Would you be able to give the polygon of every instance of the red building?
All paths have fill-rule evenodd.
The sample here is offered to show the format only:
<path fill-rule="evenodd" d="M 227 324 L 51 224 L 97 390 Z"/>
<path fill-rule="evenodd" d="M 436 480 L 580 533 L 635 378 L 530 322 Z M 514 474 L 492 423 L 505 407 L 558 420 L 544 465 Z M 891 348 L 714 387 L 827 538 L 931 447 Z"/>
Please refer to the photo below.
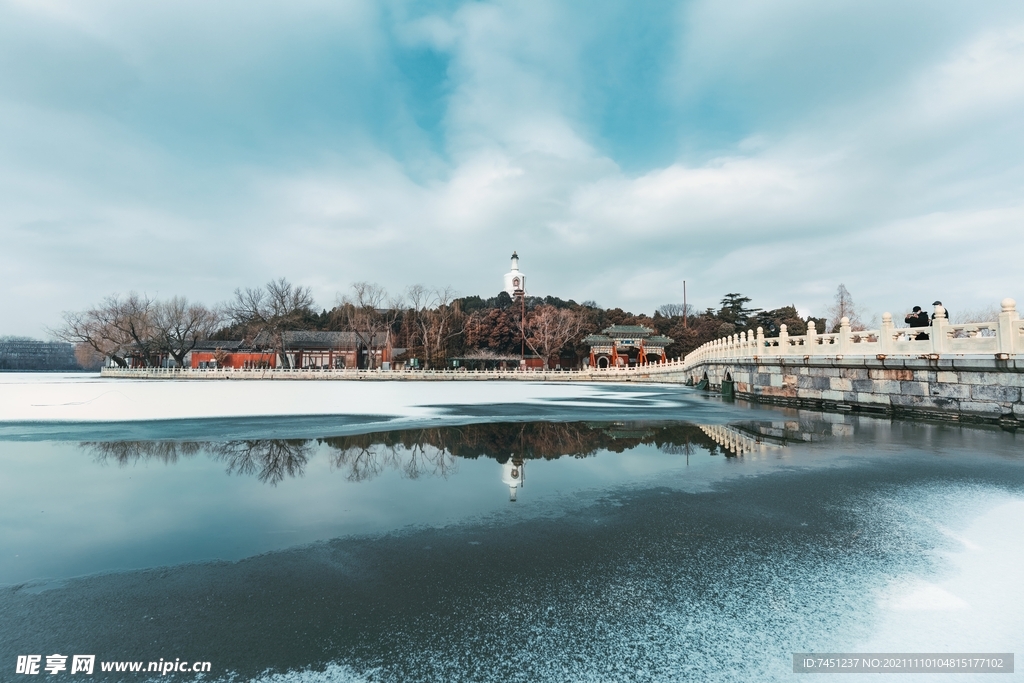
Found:
<path fill-rule="evenodd" d="M 353 331 L 287 331 L 283 333 L 284 354 L 287 360 L 287 367 L 314 369 L 333 369 L 379 367 L 384 363 L 391 363 L 394 356 L 400 354 L 405 349 L 393 349 L 390 334 L 373 340 L 372 347 L 368 348 Z M 190 354 L 189 366 L 196 369 L 211 368 L 256 369 L 286 367 L 277 351 L 269 345 L 246 346 L 240 341 L 208 341 L 200 342 Z"/>

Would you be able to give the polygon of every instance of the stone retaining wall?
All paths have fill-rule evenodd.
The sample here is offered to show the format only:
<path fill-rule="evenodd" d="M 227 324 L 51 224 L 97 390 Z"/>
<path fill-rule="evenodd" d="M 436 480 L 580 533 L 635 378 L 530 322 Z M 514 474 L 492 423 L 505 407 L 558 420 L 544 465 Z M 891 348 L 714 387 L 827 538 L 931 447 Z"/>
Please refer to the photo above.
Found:
<path fill-rule="evenodd" d="M 691 376 L 696 383 L 706 375 L 713 388 L 720 388 L 723 381 L 733 380 L 736 396 L 764 402 L 827 410 L 863 410 L 903 416 L 997 423 L 1009 426 L 1024 426 L 1024 359 L 973 358 L 958 356 L 927 358 L 773 358 L 706 361 L 688 368 Z"/>

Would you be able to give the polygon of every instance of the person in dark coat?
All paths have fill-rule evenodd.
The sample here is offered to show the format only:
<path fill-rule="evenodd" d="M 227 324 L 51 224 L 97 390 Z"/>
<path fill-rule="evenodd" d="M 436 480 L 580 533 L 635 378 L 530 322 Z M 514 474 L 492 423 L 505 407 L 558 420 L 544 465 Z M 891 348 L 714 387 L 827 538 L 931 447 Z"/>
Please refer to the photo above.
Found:
<path fill-rule="evenodd" d="M 950 318 L 949 311 L 944 308 L 945 312 L 945 317 L 948 321 Z M 942 306 L 942 302 L 937 300 L 937 301 L 933 302 L 933 306 Z M 932 320 L 936 319 L 935 318 L 935 314 L 933 313 L 931 317 Z"/>
<path fill-rule="evenodd" d="M 931 324 L 927 313 L 922 310 L 920 306 L 915 306 L 912 313 L 908 314 L 905 318 L 905 322 L 912 328 L 927 327 Z M 929 340 L 929 334 L 922 332 L 916 335 L 914 339 L 921 340 Z"/>

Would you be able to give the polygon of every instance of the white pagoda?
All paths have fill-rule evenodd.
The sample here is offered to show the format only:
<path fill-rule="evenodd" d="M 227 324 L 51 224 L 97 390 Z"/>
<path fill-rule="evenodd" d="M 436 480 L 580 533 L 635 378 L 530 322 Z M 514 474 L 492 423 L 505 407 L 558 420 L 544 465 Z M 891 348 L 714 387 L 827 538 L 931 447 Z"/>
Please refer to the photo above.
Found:
<path fill-rule="evenodd" d="M 525 276 L 519 269 L 519 257 L 515 251 L 511 258 L 511 270 L 504 277 L 504 290 L 514 299 L 525 295 Z"/>

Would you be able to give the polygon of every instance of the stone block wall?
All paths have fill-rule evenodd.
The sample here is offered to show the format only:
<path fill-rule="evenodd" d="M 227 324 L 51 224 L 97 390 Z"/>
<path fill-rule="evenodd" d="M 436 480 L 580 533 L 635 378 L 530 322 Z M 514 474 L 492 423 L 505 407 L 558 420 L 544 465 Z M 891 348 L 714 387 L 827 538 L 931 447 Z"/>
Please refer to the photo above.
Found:
<path fill-rule="evenodd" d="M 712 387 L 720 387 L 724 379 L 734 381 L 737 396 L 758 401 L 825 410 L 857 410 L 918 417 L 997 423 L 1012 426 L 1024 426 L 1024 359 L 1009 358 L 941 357 L 935 358 L 875 358 L 871 357 L 819 358 L 780 358 L 724 360 L 710 360 L 688 369 L 695 383 L 706 374 Z"/>

